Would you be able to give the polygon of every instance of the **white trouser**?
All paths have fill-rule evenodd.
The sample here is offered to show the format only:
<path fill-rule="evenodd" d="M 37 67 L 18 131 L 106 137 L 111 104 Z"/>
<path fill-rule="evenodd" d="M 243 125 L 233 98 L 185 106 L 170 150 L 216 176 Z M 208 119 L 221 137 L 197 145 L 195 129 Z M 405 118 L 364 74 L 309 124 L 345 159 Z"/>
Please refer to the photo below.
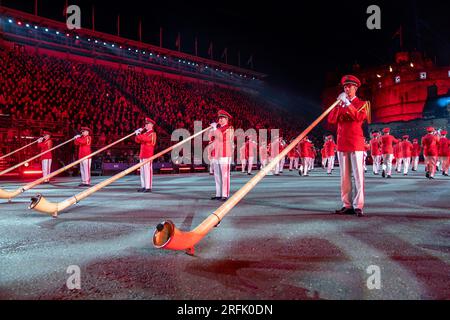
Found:
<path fill-rule="evenodd" d="M 402 167 L 404 159 L 405 158 L 397 158 L 396 161 L 396 170 L 397 172 L 401 172 L 402 171 Z"/>
<path fill-rule="evenodd" d="M 151 161 L 141 167 L 140 169 L 140 173 L 141 187 L 147 189 L 152 189 L 153 171 L 152 165 L 152 161 Z M 148 159 L 140 159 L 141 163 L 147 160 Z"/>
<path fill-rule="evenodd" d="M 338 157 L 340 169 L 341 181 L 341 197 L 344 207 L 348 208 L 352 207 L 355 209 L 363 209 L 364 205 L 364 176 L 363 155 L 364 151 L 356 151 L 354 152 L 338 152 Z M 352 200 L 352 172 L 355 182 L 355 190 L 356 192 Z"/>
<path fill-rule="evenodd" d="M 313 158 L 303 158 L 303 175 L 308 175 L 308 173 L 311 169 L 313 160 Z"/>
<path fill-rule="evenodd" d="M 279 165 L 279 172 L 283 172 L 285 161 L 285 159 L 284 156 L 282 160 L 280 160 Z"/>
<path fill-rule="evenodd" d="M 247 162 L 247 160 L 245 159 L 241 159 L 241 162 L 242 166 L 241 164 L 242 173 L 246 172 L 245 171 L 246 166 Z"/>
<path fill-rule="evenodd" d="M 367 152 L 364 152 L 363 155 L 363 165 L 364 171 L 368 171 L 367 170 L 366 164 Z"/>
<path fill-rule="evenodd" d="M 289 169 L 289 170 L 293 170 L 295 167 L 296 171 L 298 169 L 299 159 L 300 158 L 290 158 Z"/>
<path fill-rule="evenodd" d="M 393 154 L 383 154 L 383 164 L 382 169 L 386 171 L 387 175 L 391 175 L 392 173 L 392 166 Z"/>
<path fill-rule="evenodd" d="M 210 174 L 213 174 L 214 172 L 214 167 L 212 161 L 214 160 L 210 160 L 209 169 Z"/>
<path fill-rule="evenodd" d="M 372 156 L 373 160 L 373 172 L 377 174 L 378 174 L 379 170 L 380 170 L 381 158 L 382 158 L 381 155 L 376 155 L 378 156 Z"/>
<path fill-rule="evenodd" d="M 436 156 L 426 156 L 427 170 L 430 174 L 431 177 L 435 177 L 434 176 L 436 172 L 436 165 L 438 157 Z"/>
<path fill-rule="evenodd" d="M 334 168 L 335 157 L 334 155 L 332 156 L 327 158 L 328 163 L 327 172 L 327 173 L 331 173 Z"/>
<path fill-rule="evenodd" d="M 254 161 L 254 157 L 249 157 L 248 162 L 248 173 L 251 173 L 252 171 Z"/>
<path fill-rule="evenodd" d="M 413 170 L 416 171 L 418 170 L 419 158 L 419 156 L 416 156 L 412 158 L 413 165 L 412 166 Z"/>
<path fill-rule="evenodd" d="M 216 188 L 216 197 L 224 197 L 228 198 L 230 193 L 230 181 L 231 161 L 231 157 L 222 157 L 217 160 L 214 160 L 214 173 Z"/>
<path fill-rule="evenodd" d="M 402 158 L 403 166 L 403 172 L 404 174 L 408 174 L 409 168 L 411 162 L 411 158 L 409 157 L 407 158 Z"/>
<path fill-rule="evenodd" d="M 42 171 L 43 177 L 45 177 L 49 175 L 51 173 L 51 169 L 52 159 L 43 159 L 41 165 L 42 163 Z"/>
<path fill-rule="evenodd" d="M 442 169 L 443 173 L 448 174 L 450 163 L 449 164 L 450 160 L 450 157 L 446 156 L 447 157 L 441 157 Z"/>
<path fill-rule="evenodd" d="M 328 159 L 329 158 L 326 157 L 322 158 L 322 167 L 325 168 L 327 167 L 327 163 Z"/>
<path fill-rule="evenodd" d="M 91 165 L 92 159 L 86 159 L 88 160 L 84 160 L 80 163 L 80 167 L 81 179 L 83 184 L 90 184 L 91 182 Z"/>
<path fill-rule="evenodd" d="M 307 158 L 310 159 L 309 165 L 309 169 L 310 171 L 314 169 L 315 162 L 315 158 Z"/>
<path fill-rule="evenodd" d="M 263 159 L 265 160 L 261 160 L 261 169 L 263 169 L 267 164 L 267 159 Z"/>

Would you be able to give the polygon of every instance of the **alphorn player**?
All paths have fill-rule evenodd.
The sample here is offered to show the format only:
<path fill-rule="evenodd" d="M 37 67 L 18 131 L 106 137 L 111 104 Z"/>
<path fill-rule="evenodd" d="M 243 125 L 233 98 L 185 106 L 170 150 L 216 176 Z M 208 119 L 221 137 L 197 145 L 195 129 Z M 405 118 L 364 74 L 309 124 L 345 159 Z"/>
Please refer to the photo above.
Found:
<path fill-rule="evenodd" d="M 52 141 L 50 132 L 46 131 L 43 132 L 43 137 L 39 138 L 38 141 L 38 148 L 40 149 L 40 153 L 46 152 L 42 154 L 40 158 L 42 167 L 42 171 L 43 177 L 44 177 L 48 176 L 51 172 L 52 158 L 52 153 L 51 151 L 47 152 L 44 151 L 50 150 L 53 146 L 53 141 Z M 44 183 L 48 184 L 50 180 L 46 179 Z"/>
<path fill-rule="evenodd" d="M 91 149 L 92 141 L 91 133 L 91 129 L 87 127 L 81 127 L 81 135 L 76 135 L 75 142 L 74 140 L 75 145 L 79 146 L 79 150 L 78 155 L 80 159 L 85 157 L 92 153 Z M 78 186 L 83 187 L 89 187 L 91 183 L 91 165 L 92 159 L 88 158 L 80 162 L 80 171 L 82 183 Z"/>
<path fill-rule="evenodd" d="M 334 212 L 337 214 L 355 214 L 359 217 L 363 217 L 364 199 L 364 167 L 363 160 L 365 148 L 364 141 L 364 136 L 362 127 L 363 123 L 367 118 L 367 108 L 364 107 L 365 101 L 360 100 L 356 95 L 356 93 L 361 84 L 360 80 L 355 76 L 351 75 L 345 75 L 341 80 L 341 84 L 345 90 L 339 96 L 340 103 L 333 109 L 328 117 L 329 124 L 337 124 L 337 145 L 338 157 L 341 174 L 341 198 L 343 205 L 341 209 Z M 355 182 L 355 187 L 356 191 L 352 198 L 352 172 Z"/>
<path fill-rule="evenodd" d="M 150 158 L 154 155 L 154 150 L 156 143 L 157 136 L 153 128 L 156 122 L 150 118 L 146 117 L 144 129 L 140 128 L 135 131 L 136 136 L 135 141 L 140 144 L 140 153 L 139 157 L 141 162 L 143 162 Z M 152 192 L 152 186 L 153 174 L 152 161 L 148 162 L 140 168 L 141 189 L 138 189 L 138 192 L 142 192 L 147 193 Z"/>
<path fill-rule="evenodd" d="M 234 130 L 229 121 L 233 118 L 230 114 L 224 110 L 218 110 L 218 124 L 214 123 L 212 125 L 214 131 L 215 151 L 216 162 L 214 169 L 216 192 L 216 196 L 210 199 L 224 201 L 228 200 L 230 193 L 230 180 L 231 164 L 233 153 L 233 144 Z"/>

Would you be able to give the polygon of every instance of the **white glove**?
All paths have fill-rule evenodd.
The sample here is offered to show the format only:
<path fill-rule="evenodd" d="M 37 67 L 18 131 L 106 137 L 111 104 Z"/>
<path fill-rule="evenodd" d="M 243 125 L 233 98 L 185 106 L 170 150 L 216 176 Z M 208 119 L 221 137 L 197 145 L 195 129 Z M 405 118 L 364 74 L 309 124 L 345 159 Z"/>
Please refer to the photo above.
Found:
<path fill-rule="evenodd" d="M 214 122 L 209 125 L 211 126 L 213 130 L 216 130 L 217 128 L 217 123 Z"/>
<path fill-rule="evenodd" d="M 135 130 L 135 134 L 138 135 L 144 130 L 142 128 L 138 128 L 140 129 Z"/>
<path fill-rule="evenodd" d="M 344 92 L 343 92 L 339 95 L 338 100 L 341 100 L 345 105 L 346 106 L 350 105 L 351 103 L 348 98 L 346 93 Z"/>
<path fill-rule="evenodd" d="M 75 135 L 74 138 L 76 139 L 81 138 L 81 135 Z"/>
<path fill-rule="evenodd" d="M 39 138 L 37 141 L 38 143 L 42 143 L 43 142 L 43 138 Z"/>

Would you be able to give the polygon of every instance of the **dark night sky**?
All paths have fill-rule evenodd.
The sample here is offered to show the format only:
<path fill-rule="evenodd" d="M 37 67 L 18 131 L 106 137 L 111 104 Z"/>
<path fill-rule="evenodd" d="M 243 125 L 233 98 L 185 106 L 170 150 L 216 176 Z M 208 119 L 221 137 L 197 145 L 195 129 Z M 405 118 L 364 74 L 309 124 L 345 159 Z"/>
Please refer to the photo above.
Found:
<path fill-rule="evenodd" d="M 137 40 L 138 15 L 143 19 L 143 41 L 159 45 L 159 26 L 164 28 L 164 47 L 175 49 L 176 34 L 180 30 L 182 39 L 182 51 L 193 53 L 194 36 L 198 34 L 200 55 L 206 57 L 209 42 L 214 41 L 215 58 L 219 59 L 224 47 L 228 47 L 229 64 L 237 64 L 237 51 L 241 50 L 241 63 L 245 64 L 250 54 L 254 55 L 255 70 L 269 74 L 269 82 L 318 101 L 324 83 L 325 73 L 329 71 L 349 72 L 353 63 L 357 61 L 362 66 L 375 65 L 392 61 L 393 53 L 399 46 L 399 40 L 391 38 L 400 25 L 403 25 L 406 49 L 420 48 L 443 65 L 450 65 L 450 25 L 448 16 L 450 11 L 449 2 L 432 0 L 422 1 L 294 1 L 290 2 L 276 1 L 265 2 L 245 1 L 132 1 L 69 0 L 69 4 L 78 4 L 82 11 L 82 27 L 91 28 L 91 4 L 96 3 L 96 30 L 116 34 L 116 14 L 121 13 L 121 36 Z M 40 15 L 62 21 L 64 1 L 39 0 Z M 366 26 L 367 15 L 366 10 L 372 3 L 381 7 L 381 30 L 368 30 Z M 6 6 L 32 12 L 34 0 L 0 0 Z"/>

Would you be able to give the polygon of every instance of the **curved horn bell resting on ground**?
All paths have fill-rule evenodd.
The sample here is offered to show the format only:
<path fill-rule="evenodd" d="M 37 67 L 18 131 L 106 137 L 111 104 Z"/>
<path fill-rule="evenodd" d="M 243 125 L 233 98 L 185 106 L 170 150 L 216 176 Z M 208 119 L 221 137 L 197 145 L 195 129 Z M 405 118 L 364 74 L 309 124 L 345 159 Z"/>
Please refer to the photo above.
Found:
<path fill-rule="evenodd" d="M 74 196 L 58 203 L 53 203 L 47 200 L 41 195 L 39 194 L 31 199 L 31 203 L 28 209 L 33 209 L 43 213 L 51 214 L 55 218 L 58 213 L 70 206 L 77 203 L 92 194 L 128 174 L 138 169 L 146 164 L 178 147 L 209 130 L 211 126 L 209 127 L 183 140 L 172 146 L 165 149 L 143 162 L 137 164 L 105 180 L 90 188 L 85 190 Z"/>
<path fill-rule="evenodd" d="M 4 190 L 0 189 L 0 199 L 8 199 L 9 201 L 13 198 L 22 193 L 33 188 L 38 185 L 43 183 L 46 180 L 50 179 L 71 168 L 85 160 L 90 158 L 119 143 L 129 138 L 135 134 L 134 132 L 102 148 L 84 157 L 65 166 L 49 174 L 48 176 L 42 177 L 24 186 L 19 188 L 16 190 L 11 192 Z"/>
<path fill-rule="evenodd" d="M 0 171 L 0 176 L 10 172 L 20 167 L 25 164 L 38 158 L 42 155 L 48 152 L 50 152 L 74 140 L 76 138 L 74 137 L 52 148 L 30 158 L 20 163 L 1 172 Z"/>
<path fill-rule="evenodd" d="M 334 103 L 325 111 L 293 141 L 281 152 L 265 167 L 224 203 L 193 230 L 184 232 L 178 229 L 171 220 L 167 220 L 157 225 L 156 229 L 153 236 L 153 243 L 156 248 L 175 250 L 185 250 L 189 254 L 194 254 L 194 246 L 208 234 L 211 229 L 219 224 L 223 218 L 247 193 L 251 191 L 258 182 L 263 179 L 266 174 L 275 167 L 278 162 L 282 159 L 321 121 L 339 104 L 339 100 Z"/>
<path fill-rule="evenodd" d="M 12 155 L 15 153 L 16 153 L 34 144 L 38 142 L 38 139 L 36 140 L 35 141 L 24 146 L 9 153 L 0 157 L 0 160 Z"/>

